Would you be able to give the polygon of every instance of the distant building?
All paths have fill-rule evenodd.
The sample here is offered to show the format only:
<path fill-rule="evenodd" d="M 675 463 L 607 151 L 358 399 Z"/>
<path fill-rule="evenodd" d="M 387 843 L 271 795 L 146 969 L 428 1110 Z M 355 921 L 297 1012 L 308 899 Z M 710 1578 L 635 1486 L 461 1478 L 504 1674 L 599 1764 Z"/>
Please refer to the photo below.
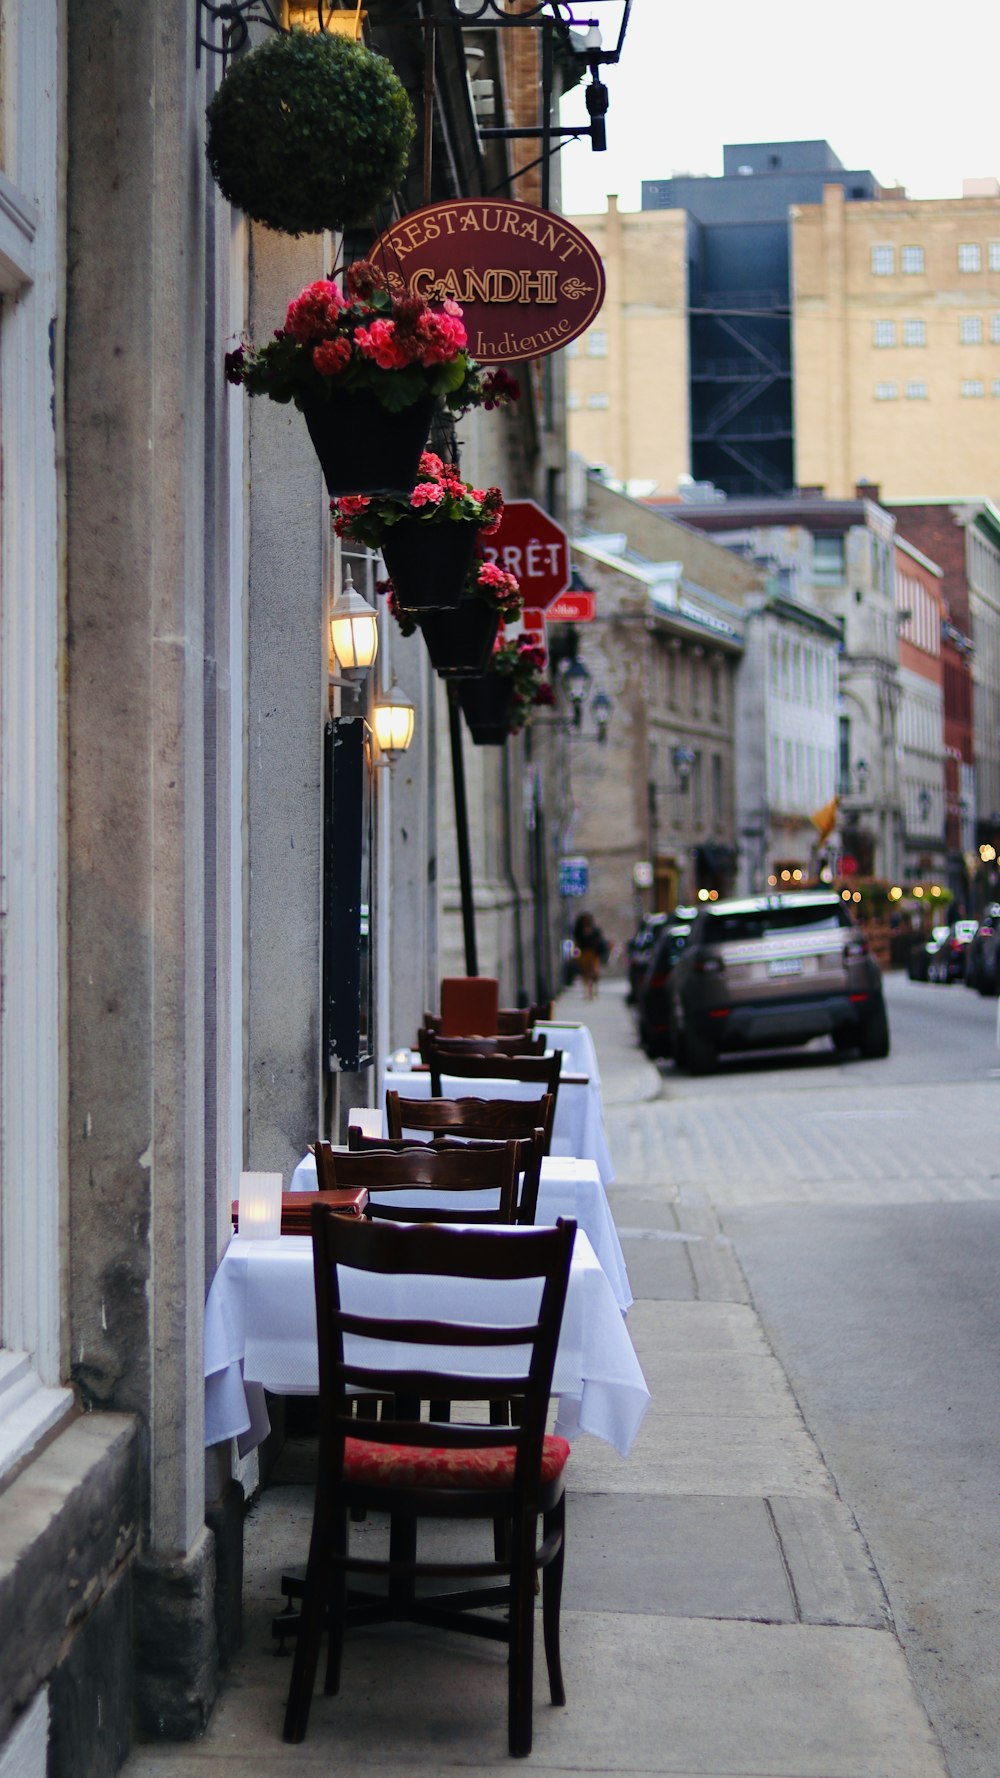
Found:
<path fill-rule="evenodd" d="M 944 621 L 941 568 L 898 533 L 895 542 L 895 595 L 899 641 L 899 699 L 898 722 L 900 787 L 903 833 L 902 876 L 908 882 L 922 882 L 930 875 L 946 875 L 944 711 L 942 636 Z"/>

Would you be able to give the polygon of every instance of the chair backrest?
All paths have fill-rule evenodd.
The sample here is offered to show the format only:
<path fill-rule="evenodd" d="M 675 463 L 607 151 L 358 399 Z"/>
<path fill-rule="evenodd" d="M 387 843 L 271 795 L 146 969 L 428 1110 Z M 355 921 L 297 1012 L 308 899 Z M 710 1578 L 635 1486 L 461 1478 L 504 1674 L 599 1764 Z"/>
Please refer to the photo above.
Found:
<path fill-rule="evenodd" d="M 418 1034 L 418 1047 L 422 1062 L 431 1065 L 435 1051 L 442 1057 L 464 1054 L 477 1054 L 513 1056 L 544 1056 L 546 1048 L 545 1035 L 536 1038 L 523 1034 L 486 1037 L 476 1035 L 458 1038 L 446 1038 L 423 1027 Z"/>
<path fill-rule="evenodd" d="M 316 1142 L 317 1173 L 321 1189 L 365 1188 L 369 1194 L 368 1213 L 372 1218 L 410 1222 L 431 1221 L 457 1221 L 467 1223 L 513 1223 L 517 1217 L 517 1151 L 514 1142 L 491 1144 L 488 1150 L 472 1153 L 457 1143 L 446 1152 L 427 1145 L 405 1146 L 393 1152 L 336 1151 L 326 1142 Z M 435 1203 L 421 1206 L 392 1204 L 387 1200 L 397 1193 L 411 1194 L 416 1190 L 435 1194 Z M 469 1208 L 465 1202 L 470 1194 L 485 1191 L 495 1193 L 495 1201 L 489 1208 Z M 444 1206 L 436 1194 L 446 1194 L 450 1201 Z"/>
<path fill-rule="evenodd" d="M 443 1097 L 442 1075 L 471 1079 L 490 1079 L 536 1083 L 555 1100 L 558 1092 L 562 1058 L 562 1051 L 554 1051 L 551 1056 L 529 1057 L 474 1054 L 450 1056 L 446 1059 L 436 1056 L 429 1063 L 431 1075 L 431 1092 L 433 1097 Z"/>
<path fill-rule="evenodd" d="M 499 1001 L 499 985 L 495 978 L 475 976 L 452 978 L 443 978 L 441 984 L 441 1001 L 440 1032 L 441 1036 L 492 1035 L 497 1034 L 497 1016 Z"/>
<path fill-rule="evenodd" d="M 455 1099 L 434 1098 L 425 1100 L 406 1099 L 390 1088 L 386 1095 L 387 1136 L 398 1139 L 408 1132 L 426 1132 L 436 1137 L 461 1136 L 489 1140 L 517 1140 L 531 1137 L 536 1126 L 544 1131 L 545 1153 L 550 1152 L 554 1107 L 552 1095 L 544 1095 L 538 1099 L 513 1100 L 466 1097 Z"/>
<path fill-rule="evenodd" d="M 456 1230 L 438 1226 L 404 1227 L 347 1221 L 317 1206 L 312 1221 L 319 1360 L 321 1476 L 334 1481 L 342 1473 L 344 1442 L 350 1436 L 370 1443 L 449 1448 L 515 1447 L 514 1490 L 523 1491 L 525 1512 L 531 1514 L 540 1473 L 544 1433 L 576 1224 L 562 1221 L 555 1228 L 512 1232 Z M 511 1405 L 510 1425 L 425 1421 L 407 1416 L 401 1402 L 483 1400 L 484 1396 Z M 380 1314 L 383 1293 L 372 1277 L 413 1278 L 413 1307 L 408 1318 Z M 381 1419 L 355 1419 L 351 1404 L 357 1389 L 394 1400 Z M 483 1302 L 488 1297 L 490 1325 L 484 1325 Z"/>
<path fill-rule="evenodd" d="M 535 1224 L 542 1161 L 545 1151 L 545 1137 L 543 1128 L 536 1128 L 530 1136 L 512 1142 L 515 1152 L 515 1170 L 518 1180 L 516 1223 L 528 1226 Z M 428 1146 L 444 1152 L 462 1148 L 479 1152 L 505 1145 L 495 1141 L 470 1138 L 432 1137 L 427 1144 L 420 1144 L 412 1137 L 386 1138 L 367 1135 L 359 1125 L 348 1127 L 348 1147 L 353 1152 L 401 1152 L 420 1146 Z"/>
<path fill-rule="evenodd" d="M 497 1023 L 498 1035 L 530 1034 L 531 1028 L 531 1008 L 504 1008 L 498 1008 Z"/>

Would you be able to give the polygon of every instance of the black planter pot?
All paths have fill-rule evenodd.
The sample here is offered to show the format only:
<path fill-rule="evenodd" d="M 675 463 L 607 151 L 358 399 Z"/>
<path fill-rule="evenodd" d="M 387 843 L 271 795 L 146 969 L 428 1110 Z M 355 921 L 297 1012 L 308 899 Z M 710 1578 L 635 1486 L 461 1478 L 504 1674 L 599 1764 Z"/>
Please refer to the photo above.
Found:
<path fill-rule="evenodd" d="M 331 497 L 411 492 L 417 480 L 420 456 L 426 444 L 435 403 L 431 395 L 393 414 L 363 390 L 324 397 L 303 395 L 301 409 Z"/>
<path fill-rule="evenodd" d="M 479 598 L 474 596 L 462 599 L 453 611 L 422 612 L 418 620 L 432 665 L 442 677 L 465 677 L 481 675 L 486 671 L 499 625 L 498 613 Z"/>
<path fill-rule="evenodd" d="M 514 703 L 513 686 L 509 678 L 493 673 L 487 673 L 477 678 L 464 680 L 459 683 L 458 694 L 463 713 L 473 741 L 478 745 L 503 745 L 511 732 L 510 726 Z"/>
<path fill-rule="evenodd" d="M 381 545 L 381 551 L 400 606 L 406 610 L 421 611 L 453 610 L 462 599 L 474 559 L 479 528 L 473 521 L 429 521 L 416 518 L 403 518 L 389 528 Z"/>

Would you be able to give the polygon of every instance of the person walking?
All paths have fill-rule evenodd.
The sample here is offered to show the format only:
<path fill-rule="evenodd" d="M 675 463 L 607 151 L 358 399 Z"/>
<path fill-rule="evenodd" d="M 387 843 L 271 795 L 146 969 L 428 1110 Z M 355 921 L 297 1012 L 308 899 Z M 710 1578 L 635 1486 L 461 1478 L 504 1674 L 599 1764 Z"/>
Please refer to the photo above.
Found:
<path fill-rule="evenodd" d="M 584 985 L 585 998 L 590 999 L 596 995 L 601 968 L 609 953 L 608 944 L 590 913 L 583 911 L 578 915 L 573 927 L 573 938 L 578 954 L 577 958 L 579 973 Z"/>

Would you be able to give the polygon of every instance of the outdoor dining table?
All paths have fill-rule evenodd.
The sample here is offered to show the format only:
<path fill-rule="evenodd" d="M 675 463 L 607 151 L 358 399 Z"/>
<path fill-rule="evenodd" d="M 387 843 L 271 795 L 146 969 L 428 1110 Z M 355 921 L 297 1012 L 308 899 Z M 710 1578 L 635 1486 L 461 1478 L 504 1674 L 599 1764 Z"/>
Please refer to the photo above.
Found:
<path fill-rule="evenodd" d="M 559 1217 L 572 1218 L 587 1235 L 609 1280 L 622 1313 L 628 1310 L 632 1302 L 626 1263 L 606 1193 L 595 1162 L 572 1157 L 547 1156 L 542 1159 L 536 1217 L 537 1225 L 552 1225 Z M 310 1151 L 297 1164 L 289 1185 L 290 1192 L 317 1190 L 315 1156 Z M 393 1192 L 392 1202 L 400 1210 L 411 1206 L 434 1207 L 435 1194 L 423 1188 L 412 1193 Z M 463 1193 L 462 1202 L 468 1210 L 488 1208 L 495 1193 Z"/>
<path fill-rule="evenodd" d="M 250 1238 L 233 1235 L 210 1287 L 205 1314 L 205 1445 L 237 1437 L 243 1456 L 260 1442 L 269 1429 L 263 1391 L 281 1395 L 315 1395 L 319 1388 L 312 1249 L 309 1237 Z M 577 1230 L 552 1389 L 558 1400 L 557 1430 L 568 1438 L 581 1431 L 603 1438 L 627 1456 L 648 1406 L 649 1393 L 613 1289 L 584 1231 Z M 440 1321 L 456 1319 L 491 1322 L 490 1289 L 478 1281 L 345 1273 L 345 1306 L 352 1306 L 352 1292 L 364 1292 L 356 1303 L 396 1317 Z M 423 1355 L 424 1365 L 476 1372 L 477 1356 L 464 1351 L 430 1347 Z M 524 1313 L 530 1317 L 537 1305 L 537 1283 L 527 1283 Z M 525 1231 L 515 1228 L 497 1228 L 497 1240 L 517 1240 Z M 407 1345 L 400 1363 L 421 1365 L 420 1353 Z"/>
<path fill-rule="evenodd" d="M 592 1076 L 567 1072 L 564 1062 L 558 1090 L 551 1148 L 553 1155 L 569 1158 L 589 1159 L 596 1163 L 602 1183 L 606 1186 L 614 1181 L 614 1170 L 605 1130 L 600 1085 Z M 487 1078 L 475 1079 L 442 1073 L 442 1095 L 447 1098 L 468 1097 L 522 1099 L 538 1098 L 543 1090 L 538 1083 Z M 431 1098 L 429 1071 L 408 1052 L 397 1052 L 386 1065 L 382 1081 L 383 1101 L 385 1089 L 397 1090 L 403 1098 Z"/>

